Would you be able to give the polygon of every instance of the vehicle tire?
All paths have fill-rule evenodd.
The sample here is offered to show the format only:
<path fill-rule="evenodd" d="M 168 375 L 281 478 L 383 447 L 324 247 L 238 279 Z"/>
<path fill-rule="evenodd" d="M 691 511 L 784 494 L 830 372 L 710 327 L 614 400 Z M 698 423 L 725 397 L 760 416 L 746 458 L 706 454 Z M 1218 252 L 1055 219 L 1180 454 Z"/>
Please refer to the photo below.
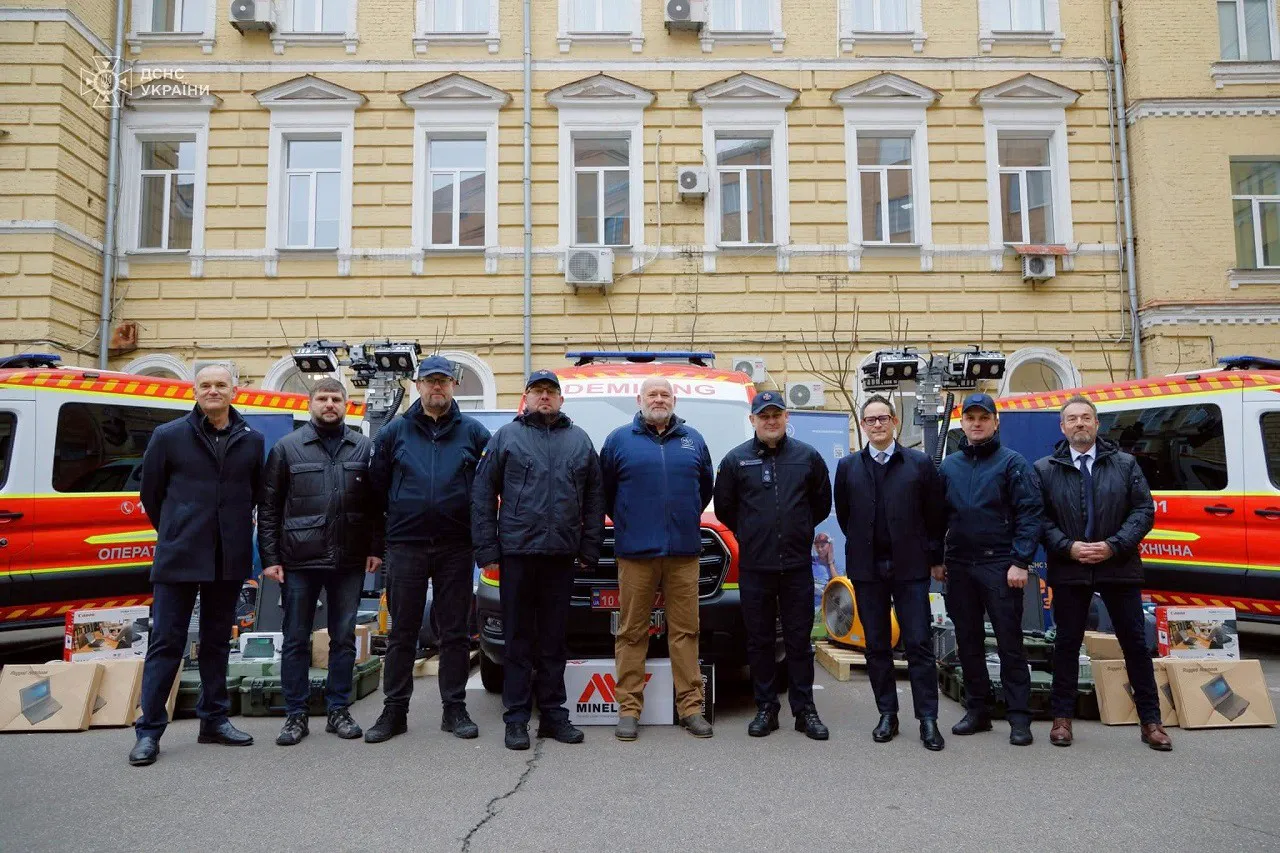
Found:
<path fill-rule="evenodd" d="M 504 672 L 503 666 L 490 660 L 488 656 L 482 651 L 479 656 L 480 660 L 480 673 L 483 687 L 489 694 L 500 694 L 503 688 Z"/>

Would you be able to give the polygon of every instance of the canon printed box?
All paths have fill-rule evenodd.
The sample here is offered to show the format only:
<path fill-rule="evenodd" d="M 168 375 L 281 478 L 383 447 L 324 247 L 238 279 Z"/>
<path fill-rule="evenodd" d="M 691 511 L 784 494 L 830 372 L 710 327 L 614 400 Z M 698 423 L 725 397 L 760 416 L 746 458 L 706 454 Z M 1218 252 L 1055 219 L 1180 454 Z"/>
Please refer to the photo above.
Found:
<path fill-rule="evenodd" d="M 64 637 L 64 661 L 73 662 L 126 659 L 145 656 L 149 633 L 149 607 L 145 606 L 74 610 L 66 615 Z"/>
<path fill-rule="evenodd" d="M 1240 660 L 1240 655 L 1235 608 L 1226 607 L 1183 607 L 1161 606 L 1156 608 L 1158 650 L 1161 657 L 1208 660 Z"/>

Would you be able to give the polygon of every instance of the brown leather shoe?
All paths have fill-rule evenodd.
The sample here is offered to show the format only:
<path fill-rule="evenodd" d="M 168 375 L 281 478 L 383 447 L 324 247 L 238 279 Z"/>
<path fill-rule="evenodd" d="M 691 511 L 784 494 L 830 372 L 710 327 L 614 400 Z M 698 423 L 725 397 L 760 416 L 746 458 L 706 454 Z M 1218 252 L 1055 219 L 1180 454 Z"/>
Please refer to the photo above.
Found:
<path fill-rule="evenodd" d="M 1050 741 L 1053 745 L 1058 746 L 1066 747 L 1071 745 L 1073 741 L 1072 726 L 1072 720 L 1068 718 L 1055 717 L 1053 721 L 1050 733 Z"/>
<path fill-rule="evenodd" d="M 1172 741 L 1160 723 L 1149 723 L 1141 725 L 1141 739 L 1152 749 L 1160 751 L 1172 751 Z"/>

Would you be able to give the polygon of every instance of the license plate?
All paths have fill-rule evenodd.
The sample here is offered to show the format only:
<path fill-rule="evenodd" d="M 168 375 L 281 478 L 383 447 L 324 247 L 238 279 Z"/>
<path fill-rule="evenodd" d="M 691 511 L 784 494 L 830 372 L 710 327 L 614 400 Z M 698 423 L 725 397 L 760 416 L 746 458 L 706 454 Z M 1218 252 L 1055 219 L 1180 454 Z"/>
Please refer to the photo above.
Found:
<path fill-rule="evenodd" d="M 665 634 L 666 628 L 665 610 L 661 609 L 653 609 L 650 618 L 649 632 L 650 636 L 661 636 Z M 619 633 L 620 612 L 614 609 L 610 614 L 611 634 L 615 636 Z"/>
<path fill-rule="evenodd" d="M 593 609 L 620 610 L 620 590 L 616 588 L 596 588 L 592 590 L 591 605 Z M 662 591 L 658 590 L 655 594 L 653 608 L 663 608 L 665 599 Z"/>

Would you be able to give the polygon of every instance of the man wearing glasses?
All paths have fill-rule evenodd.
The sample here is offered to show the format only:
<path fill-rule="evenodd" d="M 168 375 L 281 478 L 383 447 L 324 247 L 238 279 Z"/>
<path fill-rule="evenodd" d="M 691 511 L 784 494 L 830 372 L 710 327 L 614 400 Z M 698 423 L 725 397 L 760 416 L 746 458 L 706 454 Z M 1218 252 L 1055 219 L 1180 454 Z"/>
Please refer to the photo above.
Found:
<path fill-rule="evenodd" d="M 946 504 L 939 476 L 930 459 L 922 452 L 897 445 L 894 438 L 899 422 L 890 399 L 874 394 L 862 405 L 861 424 L 869 443 L 859 452 L 841 459 L 836 472 L 835 497 L 837 520 L 846 537 L 846 573 L 855 588 L 856 604 L 865 630 L 867 669 L 881 718 L 872 735 L 877 743 L 889 742 L 898 732 L 898 704 L 892 656 L 891 605 L 896 612 L 908 663 L 915 712 L 923 745 L 934 752 L 946 745 L 937 725 L 938 697 L 935 660 L 930 639 L 929 587 L 931 567 L 941 566 Z"/>

